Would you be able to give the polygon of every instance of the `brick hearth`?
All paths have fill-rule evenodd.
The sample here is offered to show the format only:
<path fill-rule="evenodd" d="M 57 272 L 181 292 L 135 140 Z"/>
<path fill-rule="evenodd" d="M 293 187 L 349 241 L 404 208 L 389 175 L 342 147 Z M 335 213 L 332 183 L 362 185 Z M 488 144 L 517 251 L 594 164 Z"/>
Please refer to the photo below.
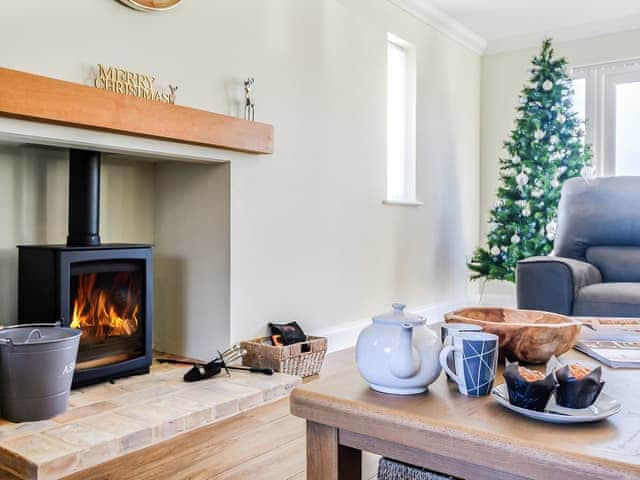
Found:
<path fill-rule="evenodd" d="M 72 391 L 68 411 L 64 414 L 46 421 L 16 424 L 0 420 L 0 465 L 21 479 L 49 479 L 61 477 L 113 459 L 139 449 L 151 446 L 187 431 L 211 424 L 239 413 L 287 396 L 292 388 L 301 382 L 299 378 L 281 374 L 267 376 L 234 371 L 230 377 L 222 375 L 212 379 L 194 383 L 183 383 L 182 376 L 188 367 L 154 363 L 150 374 L 120 380 L 113 384 L 103 384 Z"/>

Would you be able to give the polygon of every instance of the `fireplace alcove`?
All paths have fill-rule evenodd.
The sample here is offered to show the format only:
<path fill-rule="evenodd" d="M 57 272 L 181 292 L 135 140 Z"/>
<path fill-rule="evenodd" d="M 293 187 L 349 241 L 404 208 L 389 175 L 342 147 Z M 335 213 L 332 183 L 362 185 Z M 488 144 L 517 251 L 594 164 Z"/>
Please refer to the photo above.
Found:
<path fill-rule="evenodd" d="M 11 197 L 32 197 L 8 218 L 3 268 L 14 271 L 11 281 L 18 282 L 19 252 L 46 257 L 51 272 L 58 271 L 59 283 L 69 289 L 68 295 L 55 294 L 57 299 L 67 298 L 68 306 L 57 302 L 50 296 L 53 283 L 32 281 L 25 277 L 23 282 L 31 287 L 44 283 L 44 291 L 26 294 L 20 300 L 16 287 L 1 287 L 0 296 L 16 302 L 14 308 L 3 304 L 3 310 L 17 314 L 4 317 L 5 322 L 52 322 L 71 318 L 73 311 L 71 292 L 75 290 L 74 277 L 81 267 L 92 269 L 101 260 L 129 265 L 145 263 L 153 244 L 153 265 L 149 265 L 152 289 L 142 295 L 148 299 L 142 309 L 144 313 L 153 313 L 153 328 L 142 329 L 146 345 L 162 352 L 205 359 L 228 346 L 230 341 L 229 295 L 230 289 L 230 164 L 216 162 L 200 163 L 136 156 L 104 154 L 102 168 L 101 247 L 65 246 L 68 182 L 67 149 L 4 144 L 4 150 L 9 153 L 14 164 L 21 164 L 20 171 L 23 178 Z M 128 365 L 133 373 L 141 366 L 136 360 Z M 97 377 L 110 377 L 113 373 L 95 370 Z M 52 274 L 41 270 L 38 277 L 50 279 Z M 23 316 L 19 302 L 32 311 Z M 84 383 L 83 373 L 76 387 Z M 39 189 L 37 185 L 46 185 L 47 189 Z M 6 269 L 3 278 L 10 278 Z M 113 270 L 105 263 L 104 269 Z"/>

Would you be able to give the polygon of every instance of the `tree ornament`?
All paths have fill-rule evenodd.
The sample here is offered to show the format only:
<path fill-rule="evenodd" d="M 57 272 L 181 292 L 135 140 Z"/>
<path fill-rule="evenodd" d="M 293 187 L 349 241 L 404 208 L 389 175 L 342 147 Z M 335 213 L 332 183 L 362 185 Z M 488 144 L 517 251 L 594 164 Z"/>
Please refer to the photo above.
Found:
<path fill-rule="evenodd" d="M 551 80 L 547 80 L 543 82 L 542 86 L 543 90 L 547 91 L 551 91 L 552 90 L 554 85 L 552 81 Z"/>
<path fill-rule="evenodd" d="M 529 217 L 531 215 L 531 211 L 528 206 L 524 208 L 523 207 L 522 214 L 525 217 Z"/>
<path fill-rule="evenodd" d="M 543 130 L 539 129 L 537 129 L 534 133 L 534 138 L 539 141 L 541 140 L 545 137 L 545 133 Z"/>
<path fill-rule="evenodd" d="M 528 175 L 526 173 L 522 172 L 516 176 L 516 181 L 518 186 L 523 187 L 528 184 L 529 179 Z"/>
<path fill-rule="evenodd" d="M 521 159 L 518 155 L 514 155 L 511 161 L 512 161 L 512 163 L 516 165 L 520 164 L 521 160 Z"/>
<path fill-rule="evenodd" d="M 566 116 L 560 113 L 556 116 L 556 120 L 561 124 L 564 124 L 566 121 Z"/>
<path fill-rule="evenodd" d="M 545 231 L 546 229 L 546 235 L 547 239 L 551 241 L 554 240 L 557 230 L 557 224 L 555 220 L 550 222 L 546 225 Z"/>
<path fill-rule="evenodd" d="M 501 249 L 497 246 L 493 246 L 490 251 L 490 252 L 494 257 L 500 255 L 501 251 Z"/>
<path fill-rule="evenodd" d="M 586 165 L 581 169 L 580 174 L 581 176 L 587 178 L 593 178 L 595 175 L 595 168 L 590 165 Z"/>
<path fill-rule="evenodd" d="M 520 238 L 517 234 L 513 234 L 513 235 L 510 240 L 511 240 L 511 243 L 515 245 L 519 243 L 520 242 Z"/>
<path fill-rule="evenodd" d="M 556 135 L 552 135 L 549 140 L 550 144 L 552 145 L 556 145 L 559 141 L 559 137 Z"/>

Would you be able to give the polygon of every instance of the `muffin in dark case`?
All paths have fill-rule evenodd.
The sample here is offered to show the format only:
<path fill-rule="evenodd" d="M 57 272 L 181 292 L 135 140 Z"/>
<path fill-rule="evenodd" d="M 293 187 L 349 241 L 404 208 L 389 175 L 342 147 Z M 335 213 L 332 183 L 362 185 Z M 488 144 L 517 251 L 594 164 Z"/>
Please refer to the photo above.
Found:
<path fill-rule="evenodd" d="M 578 409 L 587 408 L 593 404 L 601 392 L 605 382 L 601 380 L 602 372 L 601 367 L 596 367 L 592 371 L 576 365 L 567 365 L 556 370 L 555 374 L 558 384 L 555 395 L 556 403 L 564 407 Z M 580 370 L 583 374 L 576 374 L 576 368 Z"/>
<path fill-rule="evenodd" d="M 556 384 L 553 374 L 544 376 L 538 372 L 532 371 L 519 366 L 518 363 L 510 363 L 505 368 L 503 375 L 508 389 L 509 401 L 512 405 L 530 410 L 543 411 L 551 395 L 555 388 Z"/>

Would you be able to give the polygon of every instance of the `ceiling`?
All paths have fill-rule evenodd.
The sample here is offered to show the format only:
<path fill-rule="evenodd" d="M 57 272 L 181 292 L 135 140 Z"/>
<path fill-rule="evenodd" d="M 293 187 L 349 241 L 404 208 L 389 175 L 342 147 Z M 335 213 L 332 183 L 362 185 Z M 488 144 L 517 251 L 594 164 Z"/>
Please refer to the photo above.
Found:
<path fill-rule="evenodd" d="M 536 44 L 542 37 L 550 35 L 557 40 L 569 40 L 640 28 L 640 0 L 538 0 L 534 1 L 522 0 L 419 0 L 424 3 L 428 2 L 484 39 L 488 41 L 487 53 L 523 48 Z"/>

